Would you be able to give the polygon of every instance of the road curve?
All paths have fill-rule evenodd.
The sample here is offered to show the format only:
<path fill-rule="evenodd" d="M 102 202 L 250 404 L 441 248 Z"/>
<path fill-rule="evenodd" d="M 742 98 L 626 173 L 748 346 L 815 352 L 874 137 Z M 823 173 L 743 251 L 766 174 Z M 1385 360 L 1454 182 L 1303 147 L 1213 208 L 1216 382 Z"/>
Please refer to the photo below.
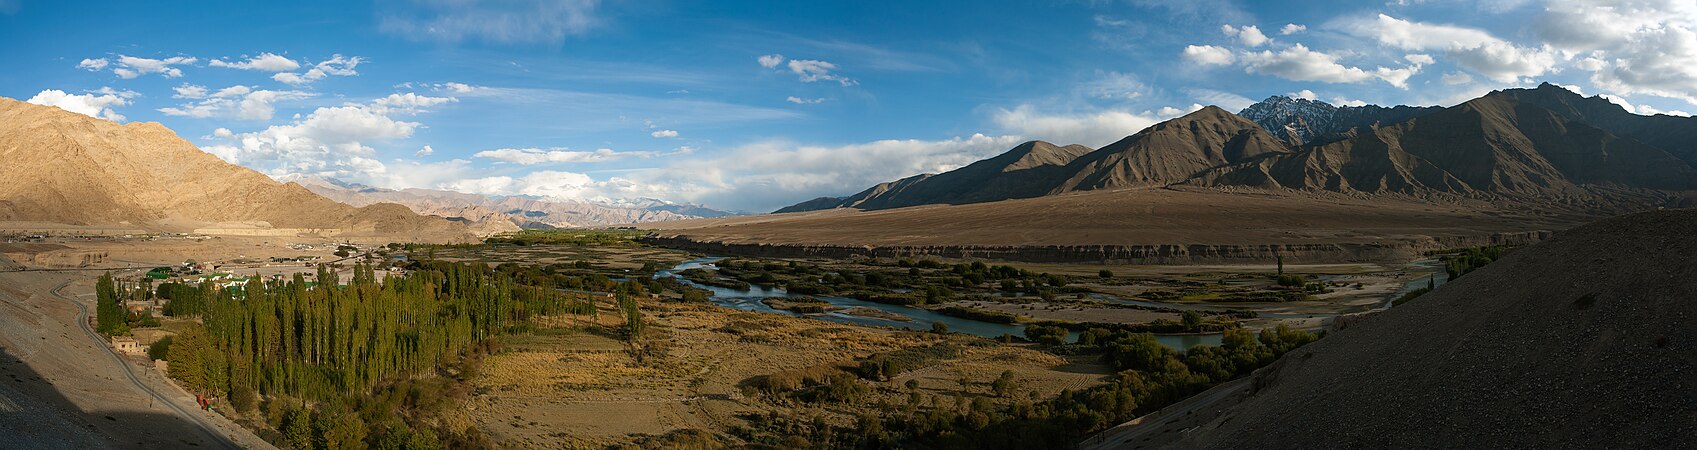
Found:
<path fill-rule="evenodd" d="M 131 367 L 123 360 L 89 324 L 89 313 L 85 304 L 64 295 L 60 291 L 72 282 L 66 281 L 51 290 L 52 295 L 75 305 L 79 311 L 77 322 L 80 327 L 90 339 L 94 340 L 98 347 L 104 350 L 108 357 L 121 368 L 124 374 L 135 388 L 153 397 L 157 403 L 165 405 L 180 416 L 195 424 L 202 433 L 211 438 L 212 442 L 223 448 L 237 450 L 243 448 L 217 430 L 216 426 L 205 421 L 202 416 L 189 412 L 166 396 L 161 394 L 141 381 L 132 371 Z"/>

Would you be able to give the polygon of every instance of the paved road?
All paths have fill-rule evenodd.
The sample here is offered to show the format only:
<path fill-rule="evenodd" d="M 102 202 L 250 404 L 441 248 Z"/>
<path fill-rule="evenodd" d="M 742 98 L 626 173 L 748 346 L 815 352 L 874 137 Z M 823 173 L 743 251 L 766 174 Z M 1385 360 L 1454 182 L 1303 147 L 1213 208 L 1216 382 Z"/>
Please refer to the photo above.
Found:
<path fill-rule="evenodd" d="M 106 342 L 89 324 L 89 313 L 86 305 L 59 292 L 72 282 L 67 281 L 51 290 L 52 295 L 75 305 L 79 311 L 77 323 L 89 338 L 95 341 L 97 347 L 103 349 L 112 362 L 122 368 L 123 373 L 135 388 L 153 397 L 158 404 L 163 404 L 180 416 L 197 425 L 198 429 L 217 445 L 227 449 L 238 449 L 242 448 L 220 432 L 200 414 L 191 412 L 144 383 L 134 374 L 131 367 Z"/>

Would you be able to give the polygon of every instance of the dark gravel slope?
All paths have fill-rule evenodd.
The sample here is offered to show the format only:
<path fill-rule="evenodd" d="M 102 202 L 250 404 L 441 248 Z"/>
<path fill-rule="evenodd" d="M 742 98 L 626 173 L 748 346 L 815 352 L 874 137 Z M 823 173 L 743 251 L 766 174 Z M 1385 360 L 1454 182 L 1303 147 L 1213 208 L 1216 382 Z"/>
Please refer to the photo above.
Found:
<path fill-rule="evenodd" d="M 1259 391 L 1205 426 L 1187 431 L 1176 446 L 1202 448 L 1499 448 L 1554 447 L 1659 448 L 1697 445 L 1697 210 L 1647 212 L 1609 219 L 1558 234 L 1554 239 L 1523 249 L 1420 298 L 1285 356 L 1256 382 Z"/>

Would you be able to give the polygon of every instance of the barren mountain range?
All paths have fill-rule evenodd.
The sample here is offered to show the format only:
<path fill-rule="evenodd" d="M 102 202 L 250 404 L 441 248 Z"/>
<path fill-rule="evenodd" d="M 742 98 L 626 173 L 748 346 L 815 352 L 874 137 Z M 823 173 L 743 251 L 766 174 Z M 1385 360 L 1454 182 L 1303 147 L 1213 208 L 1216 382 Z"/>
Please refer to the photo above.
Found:
<path fill-rule="evenodd" d="M 294 177 L 289 179 L 320 195 L 349 205 L 360 206 L 386 202 L 403 205 L 420 214 L 439 216 L 464 223 L 483 233 L 510 231 L 526 228 L 553 228 L 631 224 L 649 222 L 721 217 L 734 214 L 694 205 L 672 203 L 654 200 L 629 202 L 616 205 L 574 200 L 539 198 L 519 196 L 489 196 L 451 191 L 413 188 L 397 190 L 379 188 L 314 177 Z"/>
<path fill-rule="evenodd" d="M 119 124 L 55 108 L 0 97 L 0 175 L 0 221 L 20 221 L 78 225 L 119 226 L 161 231 L 232 230 L 257 234 L 308 232 L 332 236 L 402 236 L 419 241 L 452 241 L 472 238 L 464 226 L 439 218 L 421 216 L 397 204 L 376 204 L 358 208 L 329 200 L 295 184 L 281 184 L 253 170 L 229 164 L 201 150 L 158 123 Z"/>
<path fill-rule="evenodd" d="M 843 207 L 872 210 L 931 204 L 964 204 L 1096 190 L 1185 185 L 1231 189 L 1245 188 L 1371 195 L 1394 195 L 1425 199 L 1466 198 L 1544 207 L 1552 204 L 1584 210 L 1619 212 L 1685 204 L 1697 181 L 1697 119 L 1666 116 L 1637 116 L 1599 97 L 1587 98 L 1547 83 L 1535 89 L 1508 89 L 1448 108 L 1337 108 L 1317 102 L 1276 97 L 1244 110 L 1260 122 L 1211 107 L 1151 127 L 1105 147 L 1087 152 L 1077 146 L 1058 147 L 1041 141 L 1024 144 L 1003 155 L 942 174 L 917 176 L 879 185 L 844 199 L 816 199 L 778 211 L 792 212 Z"/>

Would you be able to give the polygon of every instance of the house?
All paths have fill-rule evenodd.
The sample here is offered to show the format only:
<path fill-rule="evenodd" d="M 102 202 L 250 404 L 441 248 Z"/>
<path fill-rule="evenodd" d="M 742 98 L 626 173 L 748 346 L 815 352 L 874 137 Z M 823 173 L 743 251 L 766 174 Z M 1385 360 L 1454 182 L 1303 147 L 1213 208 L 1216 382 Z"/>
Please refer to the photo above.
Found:
<path fill-rule="evenodd" d="M 140 355 L 145 354 L 145 350 L 136 339 L 124 336 L 115 336 L 111 338 L 111 344 L 115 350 L 121 353 L 129 355 Z"/>

